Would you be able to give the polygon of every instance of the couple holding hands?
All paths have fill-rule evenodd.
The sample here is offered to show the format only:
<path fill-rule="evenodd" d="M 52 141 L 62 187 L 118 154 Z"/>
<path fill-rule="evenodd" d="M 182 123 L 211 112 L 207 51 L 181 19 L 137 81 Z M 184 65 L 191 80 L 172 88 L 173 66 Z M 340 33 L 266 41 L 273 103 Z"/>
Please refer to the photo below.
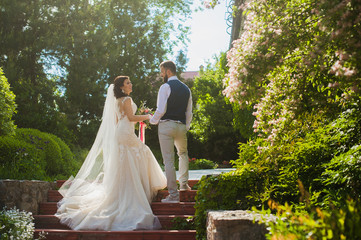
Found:
<path fill-rule="evenodd" d="M 135 115 L 137 107 L 129 95 L 132 91 L 132 84 L 128 76 L 118 76 L 110 86 L 108 90 L 103 112 L 102 121 L 95 140 L 83 164 L 75 178 L 68 179 L 59 190 L 63 198 L 58 204 L 58 210 L 55 215 L 59 218 L 61 223 L 68 225 L 72 230 L 91 230 L 124 231 L 144 229 L 160 229 L 161 225 L 157 217 L 153 214 L 150 203 L 159 190 L 167 187 L 169 194 L 162 202 L 167 203 L 179 203 L 179 194 L 174 163 L 175 156 L 174 149 L 175 145 L 179 159 L 179 177 L 180 191 L 186 191 L 191 189 L 188 184 L 188 163 L 187 138 L 186 134 L 189 129 L 192 118 L 192 98 L 190 89 L 176 77 L 176 65 L 171 60 L 160 63 L 161 76 L 165 82 L 158 91 L 157 108 L 154 115 Z M 165 170 L 165 175 L 151 151 L 135 134 L 135 123 L 148 120 L 153 125 L 158 124 L 158 134 Z"/>

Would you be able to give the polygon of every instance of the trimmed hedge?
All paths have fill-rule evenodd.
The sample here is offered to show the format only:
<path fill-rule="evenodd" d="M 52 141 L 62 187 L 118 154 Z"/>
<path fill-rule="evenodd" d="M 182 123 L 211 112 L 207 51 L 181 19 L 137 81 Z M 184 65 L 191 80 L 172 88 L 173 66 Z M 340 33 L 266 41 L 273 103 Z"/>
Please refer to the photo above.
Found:
<path fill-rule="evenodd" d="M 75 175 L 81 166 L 82 162 L 80 161 L 76 161 L 75 156 L 72 152 L 67 144 L 62 140 L 58 137 L 54 135 L 49 133 L 44 133 L 56 141 L 56 142 L 59 146 L 61 151 L 62 161 L 61 159 L 63 169 L 62 170 L 57 176 L 59 178 L 67 178 L 71 175 Z M 84 160 L 85 158 L 81 159 Z"/>
<path fill-rule="evenodd" d="M 63 169 L 64 163 L 63 165 L 61 150 L 59 146 L 55 140 L 51 136 L 36 129 L 31 129 L 23 128 L 18 130 L 17 128 L 15 137 L 20 140 L 24 141 L 32 145 L 36 148 L 44 152 L 45 156 L 46 165 L 45 170 L 49 176 L 53 176 L 59 173 L 64 173 Z"/>
<path fill-rule="evenodd" d="M 53 134 L 45 133 L 35 129 L 17 129 L 14 136 L 1 137 L 0 146 L 0 179 L 6 178 L 17 179 L 33 179 L 44 180 L 63 179 L 75 174 L 78 170 L 81 163 L 76 161 L 74 155 L 66 144 L 59 138 Z"/>
<path fill-rule="evenodd" d="M 34 179 L 43 180 L 47 178 L 47 175 L 45 171 L 45 155 L 43 151 L 41 151 L 32 145 L 21 140 L 12 137 L 6 136 L 2 136 L 0 139 L 0 179 Z"/>

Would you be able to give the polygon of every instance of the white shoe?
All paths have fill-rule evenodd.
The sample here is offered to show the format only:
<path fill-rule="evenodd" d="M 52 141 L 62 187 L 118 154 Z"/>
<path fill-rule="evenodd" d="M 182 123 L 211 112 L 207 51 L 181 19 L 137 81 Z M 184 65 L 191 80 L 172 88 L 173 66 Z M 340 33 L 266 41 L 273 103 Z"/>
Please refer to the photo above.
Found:
<path fill-rule="evenodd" d="M 173 197 L 170 195 L 168 195 L 168 196 L 160 201 L 163 203 L 179 203 L 179 196 L 175 197 Z"/>
<path fill-rule="evenodd" d="M 191 189 L 191 187 L 187 184 L 181 184 L 180 187 L 180 191 L 190 191 Z"/>

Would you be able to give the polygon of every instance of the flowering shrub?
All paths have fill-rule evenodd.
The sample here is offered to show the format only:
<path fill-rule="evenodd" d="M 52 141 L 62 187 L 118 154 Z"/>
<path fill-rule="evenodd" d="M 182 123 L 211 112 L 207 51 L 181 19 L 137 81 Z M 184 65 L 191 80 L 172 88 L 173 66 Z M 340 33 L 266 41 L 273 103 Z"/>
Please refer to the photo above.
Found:
<path fill-rule="evenodd" d="M 313 122 L 313 124 L 300 124 L 287 136 L 282 136 L 282 141 L 277 144 L 272 146 L 270 142 L 263 138 L 258 138 L 250 141 L 246 144 L 241 144 L 239 150 L 240 150 L 239 159 L 232 162 L 239 170 L 246 166 L 257 166 L 265 168 L 273 169 L 271 181 L 269 183 L 272 189 L 270 197 L 278 202 L 291 202 L 298 203 L 299 191 L 297 187 L 297 180 L 300 179 L 304 185 L 306 189 L 311 189 L 314 193 L 318 192 L 319 196 L 318 203 L 325 207 L 329 201 L 337 202 L 342 201 L 350 197 L 356 200 L 361 199 L 361 173 L 360 169 L 361 143 L 361 122 L 360 107 L 355 106 L 340 114 L 336 120 L 321 124 L 319 123 L 324 116 L 315 116 L 311 115 L 305 118 L 305 122 Z"/>
<path fill-rule="evenodd" d="M 294 213 L 284 211 L 280 213 L 281 221 L 275 225 L 271 239 L 347 239 L 359 239 L 357 224 L 360 220 L 360 195 L 361 117 L 360 113 L 361 61 L 361 0 L 256 0 L 240 6 L 247 16 L 243 33 L 239 39 L 233 42 L 233 47 L 227 54 L 229 71 L 223 81 L 225 88 L 223 92 L 231 101 L 236 103 L 241 107 L 253 107 L 255 119 L 253 126 L 258 138 L 251 138 L 247 144 L 242 143 L 239 147 L 239 160 L 231 161 L 239 171 L 234 174 L 235 180 L 223 184 L 224 175 L 218 176 L 216 185 L 211 178 L 200 182 L 196 205 L 196 218 L 197 236 L 204 237 L 206 211 L 210 209 L 248 209 L 253 205 L 259 209 L 269 198 L 283 205 L 287 202 L 295 208 L 304 210 Z M 352 197 L 356 204 L 349 204 L 344 208 L 346 200 Z M 224 195 L 229 189 L 236 191 L 238 195 Z M 304 183 L 303 191 L 296 186 Z M 313 208 L 305 211 L 304 204 Z M 250 176 L 258 177 L 255 182 Z M 333 209 L 331 203 L 339 209 Z"/>
<path fill-rule="evenodd" d="M 254 106 L 256 119 L 254 126 L 255 131 L 272 143 L 278 140 L 279 136 L 286 133 L 299 121 L 298 116 L 305 112 L 316 112 L 335 113 L 339 105 L 359 98 L 360 81 L 361 73 L 361 34 L 359 30 L 361 26 L 361 0 L 343 0 L 319 1 L 313 0 L 301 1 L 275 0 L 271 1 L 261 0 L 251 2 L 243 7 L 247 14 L 244 31 L 240 39 L 234 41 L 233 47 L 228 53 L 229 72 L 224 80 L 225 88 L 224 93 L 231 101 L 238 102 L 241 107 Z"/>
<path fill-rule="evenodd" d="M 33 239 L 34 231 L 35 229 L 33 221 L 34 219 L 31 212 L 20 211 L 20 210 L 15 208 L 7 210 L 5 207 L 0 213 L 0 240 L 24 240 Z M 43 235 L 41 235 L 39 239 L 43 239 Z"/>
<path fill-rule="evenodd" d="M 273 228 L 286 236 L 287 231 L 296 231 L 298 235 L 294 239 L 308 239 L 302 235 L 303 228 L 310 232 L 313 227 L 317 228 L 317 236 L 331 227 L 339 218 L 341 223 L 345 218 L 344 213 L 349 210 L 338 211 L 344 207 L 347 199 L 352 198 L 359 208 L 361 197 L 361 164 L 360 160 L 361 154 L 361 108 L 356 106 L 345 111 L 336 120 L 329 123 L 299 126 L 291 135 L 297 137 L 291 138 L 284 136 L 282 144 L 272 146 L 266 139 L 258 138 L 240 145 L 240 159 L 231 162 L 236 165 L 238 171 L 202 179 L 199 183 L 196 201 L 196 219 L 197 235 L 201 240 L 205 236 L 206 214 L 207 210 L 234 209 L 250 209 L 253 205 L 259 209 L 267 200 L 272 199 L 280 204 L 288 203 L 295 208 L 302 208 L 306 203 L 314 208 L 318 207 L 325 214 L 331 216 L 321 220 L 314 220 L 314 213 L 304 211 L 296 213 L 288 219 L 293 222 L 278 223 Z M 337 227 L 331 234 L 348 235 L 348 227 L 352 228 L 352 221 L 359 221 L 360 210 L 352 212 L 352 204 L 346 218 L 349 222 Z M 306 122 L 313 122 L 320 121 L 316 116 L 309 116 Z M 332 210 L 333 205 L 338 210 Z M 306 225 L 299 224 L 303 221 Z"/>

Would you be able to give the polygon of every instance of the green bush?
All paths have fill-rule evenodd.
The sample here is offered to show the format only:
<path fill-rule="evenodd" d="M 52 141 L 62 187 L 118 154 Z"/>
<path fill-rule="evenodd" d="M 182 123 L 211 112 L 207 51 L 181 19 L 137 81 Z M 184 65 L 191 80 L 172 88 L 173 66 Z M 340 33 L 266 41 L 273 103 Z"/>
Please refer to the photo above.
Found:
<path fill-rule="evenodd" d="M 15 97 L 14 93 L 10 90 L 10 86 L 6 78 L 3 73 L 2 69 L 0 67 L 0 136 L 3 135 L 10 135 L 14 134 L 14 131 L 16 127 L 13 120 L 12 119 L 13 114 L 16 112 L 16 108 Z"/>
<path fill-rule="evenodd" d="M 328 123 L 319 121 L 315 124 L 311 121 L 315 116 L 305 116 L 306 120 L 288 136 L 284 136 L 279 142 L 270 143 L 261 138 L 252 140 L 247 144 L 239 144 L 239 159 L 232 162 L 240 170 L 231 174 L 224 174 L 214 177 L 202 178 L 199 184 L 199 190 L 196 200 L 196 217 L 195 222 L 197 230 L 197 239 L 205 238 L 206 210 L 220 210 L 249 209 L 253 206 L 260 208 L 261 204 L 271 199 L 280 204 L 288 203 L 295 208 L 299 208 L 303 206 L 321 206 L 324 211 L 329 211 L 335 216 L 342 213 L 332 212 L 331 203 L 336 207 L 344 206 L 349 196 L 359 202 L 361 193 L 361 120 L 359 107 L 355 106 L 341 113 L 338 119 Z M 305 220 L 314 218 L 312 214 L 305 216 Z M 335 223 L 326 223 L 331 225 Z"/>
<path fill-rule="evenodd" d="M 66 144 L 59 138 L 53 134 L 45 133 L 35 129 L 17 129 L 15 137 L 5 136 L 0 139 L 0 165 L 1 163 L 0 174 L 0 178 L 25 179 L 36 179 L 40 180 L 63 179 L 75 174 L 79 169 L 81 162 L 76 160 L 74 155 Z"/>
<path fill-rule="evenodd" d="M 36 129 L 29 129 L 24 128 L 16 130 L 16 138 L 24 141 L 45 152 L 45 156 L 46 164 L 45 170 L 49 176 L 53 176 L 60 173 L 64 173 L 64 165 L 62 159 L 61 149 L 55 140 L 51 136 Z"/>
<path fill-rule="evenodd" d="M 298 181 L 302 182 L 302 183 L 307 190 L 311 189 L 314 191 L 321 191 L 325 187 L 319 180 L 319 179 L 325 170 L 324 164 L 329 162 L 332 159 L 334 150 L 330 147 L 327 133 L 324 128 L 321 128 L 316 131 L 308 133 L 305 137 L 297 140 L 292 143 L 279 147 L 281 149 L 280 154 L 276 159 L 278 166 L 275 172 L 276 174 L 271 182 L 273 191 L 270 196 L 274 200 L 281 203 L 289 202 L 290 203 L 298 203 L 299 201 L 300 193 L 298 185 Z"/>
<path fill-rule="evenodd" d="M 354 201 L 348 201 L 340 208 L 333 208 L 326 211 L 319 208 L 313 208 L 307 212 L 305 209 L 295 209 L 291 206 L 287 205 L 281 205 L 273 204 L 277 212 L 275 214 L 277 217 L 275 222 L 271 221 L 263 221 L 270 231 L 266 235 L 267 239 L 295 239 L 299 240 L 314 239 L 321 239 L 325 240 L 329 239 L 336 240 L 351 239 L 349 240 L 361 239 L 361 205 Z M 255 212 L 267 215 L 273 213 L 270 209 L 263 211 L 259 211 L 254 208 Z"/>
<path fill-rule="evenodd" d="M 66 178 L 66 179 L 71 175 L 75 175 L 79 169 L 81 165 L 82 161 L 76 161 L 75 156 L 72 152 L 67 144 L 62 140 L 58 137 L 54 135 L 49 133 L 44 133 L 56 141 L 56 142 L 59 146 L 61 151 L 62 161 L 61 159 L 63 168 L 62 170 L 57 176 L 58 179 L 62 179 Z M 80 159 L 84 160 L 86 158 L 84 157 Z"/>
<path fill-rule="evenodd" d="M 355 199 L 359 199 L 361 189 L 358 168 L 359 164 L 357 160 L 359 159 L 358 147 L 361 143 L 361 119 L 359 107 L 356 105 L 340 114 L 339 118 L 329 123 L 313 122 L 314 116 L 304 116 L 304 121 L 288 136 L 283 136 L 282 140 L 273 144 L 273 145 L 261 138 L 250 141 L 246 144 L 240 144 L 239 149 L 239 159 L 232 162 L 238 168 L 242 168 L 246 165 L 256 166 L 260 166 L 272 169 L 273 173 L 270 177 L 269 182 L 269 197 L 283 205 L 285 202 L 298 204 L 300 195 L 298 184 L 299 179 L 306 189 L 311 192 L 319 194 L 318 199 L 313 199 L 327 208 L 327 203 L 322 203 L 327 199 L 331 198 L 335 201 L 343 199 L 344 200 L 351 196 Z"/>
<path fill-rule="evenodd" d="M 9 136 L 2 136 L 0 139 L 0 179 L 35 179 L 42 180 L 46 179 L 45 164 L 45 156 L 44 152 L 36 148 L 32 145 L 23 141 L 14 138 Z"/>
<path fill-rule="evenodd" d="M 338 201 L 343 199 L 347 197 L 350 197 L 359 201 L 361 200 L 361 145 L 356 145 L 347 152 L 336 157 L 332 159 L 332 161 L 326 165 L 326 169 L 322 176 L 323 183 L 326 187 L 325 191 L 328 193 L 328 197 L 332 199 L 329 201 Z"/>
<path fill-rule="evenodd" d="M 211 160 L 203 159 L 197 159 L 193 158 L 189 160 L 189 168 L 190 170 L 207 169 L 214 169 L 218 167 L 218 165 L 212 161 Z"/>
<path fill-rule="evenodd" d="M 312 189 L 313 192 L 319 192 L 320 196 L 318 202 L 326 207 L 329 201 L 336 202 L 343 202 L 350 197 L 356 199 L 360 199 L 361 192 L 360 175 L 360 160 L 361 128 L 361 120 L 360 109 L 356 106 L 345 111 L 336 119 L 323 127 L 321 126 L 316 130 L 306 135 L 302 142 L 297 144 L 293 158 L 293 162 L 288 163 L 288 166 L 297 165 L 298 171 L 298 177 L 303 183 L 307 189 Z"/>
<path fill-rule="evenodd" d="M 259 194 L 264 192 L 265 183 L 268 175 L 264 169 L 252 168 L 246 168 L 236 171 L 214 176 L 203 176 L 200 181 L 199 181 L 195 207 L 196 210 L 195 215 L 195 225 L 197 232 L 197 239 L 206 239 L 206 228 L 207 210 L 227 210 L 246 209 L 250 209 L 254 206 L 260 206 L 264 200 L 264 197 Z"/>

